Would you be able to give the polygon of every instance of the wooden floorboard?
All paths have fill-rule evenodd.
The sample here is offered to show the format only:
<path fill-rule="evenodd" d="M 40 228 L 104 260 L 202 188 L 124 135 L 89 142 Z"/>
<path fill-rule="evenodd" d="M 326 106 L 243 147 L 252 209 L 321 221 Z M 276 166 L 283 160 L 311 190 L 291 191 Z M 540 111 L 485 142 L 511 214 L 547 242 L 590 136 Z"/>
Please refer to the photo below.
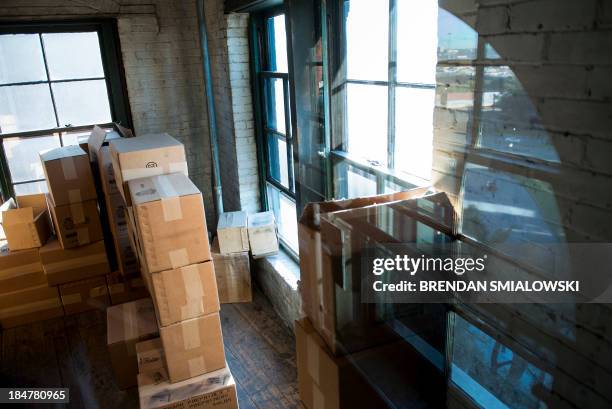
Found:
<path fill-rule="evenodd" d="M 71 400 L 68 408 L 75 409 L 139 408 L 137 388 L 120 391 L 115 384 L 106 344 L 106 311 L 91 311 L 86 313 L 54 319 L 6 330 L 0 333 L 0 385 L 20 387 L 70 387 Z M 298 408 L 297 380 L 295 361 L 295 342 L 292 334 L 283 324 L 261 292 L 255 290 L 253 303 L 222 305 L 221 317 L 227 361 L 236 381 L 240 409 L 251 409 Z"/>

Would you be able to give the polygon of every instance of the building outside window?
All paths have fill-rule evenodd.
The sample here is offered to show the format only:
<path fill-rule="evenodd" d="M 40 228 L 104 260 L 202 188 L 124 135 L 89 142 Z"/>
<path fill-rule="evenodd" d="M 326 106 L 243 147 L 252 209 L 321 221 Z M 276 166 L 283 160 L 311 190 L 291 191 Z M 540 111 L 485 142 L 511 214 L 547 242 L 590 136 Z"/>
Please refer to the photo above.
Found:
<path fill-rule="evenodd" d="M 2 142 L 0 158 L 3 196 L 7 197 L 16 194 L 28 194 L 47 191 L 43 170 L 39 158 L 39 152 L 62 146 L 78 144 L 79 138 L 88 135 L 92 126 L 96 124 L 108 124 L 117 121 L 129 126 L 129 115 L 123 83 L 114 22 L 60 23 L 55 24 L 4 26 L 0 32 L 0 135 Z"/>

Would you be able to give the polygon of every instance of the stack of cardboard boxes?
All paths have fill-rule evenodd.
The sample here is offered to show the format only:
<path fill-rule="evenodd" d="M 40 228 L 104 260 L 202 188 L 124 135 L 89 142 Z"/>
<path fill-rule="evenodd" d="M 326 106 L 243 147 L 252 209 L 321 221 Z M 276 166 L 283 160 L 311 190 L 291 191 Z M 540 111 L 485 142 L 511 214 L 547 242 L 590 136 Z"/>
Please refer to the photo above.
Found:
<path fill-rule="evenodd" d="M 172 391 L 173 407 L 208 407 L 216 401 L 219 389 L 207 385 L 212 372 L 219 371 L 228 392 L 222 400 L 229 402 L 223 408 L 236 408 L 236 391 L 226 366 L 221 328 L 216 280 L 209 246 L 202 195 L 188 177 L 183 145 L 167 134 L 156 134 L 110 141 L 110 152 L 117 188 L 126 203 L 128 235 L 140 265 L 141 273 L 152 297 L 156 323 L 159 328 L 160 341 L 152 348 L 138 344 L 135 349 L 155 349 L 166 358 L 160 361 L 160 366 L 140 364 L 138 379 L 141 407 L 166 407 L 168 400 L 157 400 L 160 391 Z M 109 344 L 112 338 L 120 344 L 126 344 L 127 336 L 112 337 L 109 333 Z M 128 339 L 137 339 L 143 335 L 132 331 Z"/>
<path fill-rule="evenodd" d="M 40 155 L 49 191 L 47 197 L 56 236 L 41 248 L 40 253 L 42 263 L 49 285 L 58 286 L 65 313 L 70 314 L 96 308 L 103 309 L 109 304 L 108 290 L 105 277 L 110 271 L 104 243 L 98 208 L 97 196 L 88 156 L 79 146 L 66 146 L 51 150 Z"/>

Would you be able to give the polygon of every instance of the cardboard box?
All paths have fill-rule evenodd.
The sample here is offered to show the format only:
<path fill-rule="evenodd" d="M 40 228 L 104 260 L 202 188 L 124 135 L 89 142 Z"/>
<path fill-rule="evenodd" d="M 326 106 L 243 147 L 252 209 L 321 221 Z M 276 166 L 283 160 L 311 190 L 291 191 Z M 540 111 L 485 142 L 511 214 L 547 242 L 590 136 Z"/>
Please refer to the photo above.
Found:
<path fill-rule="evenodd" d="M 318 334 L 308 319 L 304 318 L 295 322 L 296 347 L 298 380 L 298 386 L 300 397 L 306 408 L 311 409 L 323 408 L 328 409 L 355 408 L 383 408 L 388 407 L 374 390 L 345 357 L 335 357 Z"/>
<path fill-rule="evenodd" d="M 46 199 L 44 194 L 35 194 L 31 195 L 16 196 L 16 202 L 11 198 L 0 207 L 1 220 L 6 239 L 11 250 L 20 250 L 40 247 L 45 244 L 51 233 L 49 222 Z"/>
<path fill-rule="evenodd" d="M 208 261 L 161 272 L 146 275 L 145 279 L 148 284 L 157 312 L 160 326 L 166 326 L 181 321 L 217 312 L 220 308 L 214 269 L 212 261 Z"/>
<path fill-rule="evenodd" d="M 39 155 L 41 160 L 49 189 L 49 192 L 55 205 L 58 206 L 90 200 L 95 200 L 97 196 L 88 156 L 79 146 L 73 145 L 53 149 Z"/>
<path fill-rule="evenodd" d="M 111 302 L 114 305 L 125 303 L 131 301 L 149 297 L 150 295 L 143 278 L 138 274 L 123 275 L 119 270 L 106 275 L 106 279 Z"/>
<path fill-rule="evenodd" d="M 140 269 L 138 259 L 133 249 L 128 235 L 125 235 L 118 238 L 113 237 L 118 261 L 118 267 L 121 273 L 126 276 L 140 275 Z"/>
<path fill-rule="evenodd" d="M 114 194 L 110 196 L 105 196 L 105 198 L 112 234 L 117 237 L 123 236 L 127 235 L 127 207 L 123 198 L 120 194 Z"/>
<path fill-rule="evenodd" d="M 155 176 L 149 178 L 135 179 L 129 182 L 137 230 L 144 259 L 140 263 L 146 265 L 146 270 L 151 273 L 172 269 L 191 264 L 207 261 L 211 259 L 202 195 L 188 177 L 181 173 Z"/>
<path fill-rule="evenodd" d="M 86 145 L 87 149 L 85 151 L 87 152 L 91 162 L 100 162 L 99 154 L 102 147 L 107 145 L 110 140 L 117 139 L 122 137 L 121 133 L 114 130 L 109 130 L 108 132 L 96 125 L 88 137 Z M 126 128 L 122 128 L 125 129 L 131 136 L 131 131 Z"/>
<path fill-rule="evenodd" d="M 219 251 L 222 254 L 248 252 L 250 248 L 249 244 L 247 228 L 247 213 L 243 211 L 238 211 L 236 212 L 225 212 L 220 215 L 217 227 L 217 232 Z"/>
<path fill-rule="evenodd" d="M 40 259 L 38 248 L 14 251 L 9 250 L 8 244 L 4 241 L 0 241 L 0 294 L 26 289 L 26 288 L 46 284 L 47 282 Z"/>
<path fill-rule="evenodd" d="M 48 283 L 53 286 L 97 276 L 108 274 L 110 271 L 105 248 L 103 241 L 93 243 L 78 247 L 67 249 L 63 249 L 60 245 L 58 240 L 53 239 L 40 249 L 40 256 L 43 267 Z"/>
<path fill-rule="evenodd" d="M 103 240 L 103 235 L 97 200 L 89 200 L 84 202 L 74 203 L 67 205 L 55 206 L 50 196 L 50 203 L 49 203 L 54 223 L 56 236 L 60 242 L 61 246 L 65 249 L 76 247 Z"/>
<path fill-rule="evenodd" d="M 45 284 L 0 295 L 0 325 L 1 329 L 5 329 L 53 318 L 59 317 L 64 314 L 59 296 L 57 287 L 49 287 Z"/>
<path fill-rule="evenodd" d="M 278 253 L 278 242 L 275 219 L 272 211 L 250 214 L 248 218 L 248 234 L 251 252 L 254 258 L 259 258 Z"/>
<path fill-rule="evenodd" d="M 170 382 L 177 382 L 225 367 L 225 358 L 219 313 L 214 313 L 160 328 L 160 335 L 164 349 Z"/>
<path fill-rule="evenodd" d="M 153 304 L 150 299 L 143 299 L 110 307 L 107 310 L 107 344 L 118 387 L 124 389 L 136 385 L 138 368 L 136 353 L 136 343 L 158 337 L 158 331 Z"/>
<path fill-rule="evenodd" d="M 177 383 L 169 383 L 167 372 L 163 369 L 138 375 L 140 409 L 238 409 L 238 402 L 235 382 L 228 366 L 218 370 Z"/>
<path fill-rule="evenodd" d="M 166 133 L 144 135 L 132 138 L 123 138 L 114 140 L 109 143 L 117 187 L 128 205 L 132 205 L 127 183 L 131 180 L 165 174 L 180 172 L 188 177 L 188 169 L 183 145 L 178 141 Z"/>
<path fill-rule="evenodd" d="M 221 304 L 227 303 L 252 302 L 251 278 L 249 252 L 226 254 L 220 254 L 218 250 L 218 241 L 215 236 L 211 249 L 219 296 L 219 300 Z"/>
<path fill-rule="evenodd" d="M 102 146 L 99 150 L 97 154 L 97 160 L 99 171 L 100 176 L 104 193 L 109 196 L 114 195 L 121 195 L 121 194 L 117 186 L 117 183 L 114 174 L 114 170 L 109 146 Z"/>
<path fill-rule="evenodd" d="M 165 357 L 160 337 L 149 340 L 140 342 L 136 344 L 136 349 L 138 368 L 138 374 L 150 373 L 159 370 L 165 370 Z"/>
<path fill-rule="evenodd" d="M 321 218 L 325 215 L 340 211 L 360 208 L 409 199 L 421 196 L 427 192 L 428 188 L 417 188 L 405 192 L 335 201 L 312 203 L 307 204 L 299 221 L 298 230 L 300 261 L 300 283 L 299 288 L 302 300 L 302 307 L 305 313 L 311 319 L 312 324 L 326 341 L 328 345 L 335 354 L 336 351 L 336 319 L 335 288 L 336 284 L 334 277 L 340 273 L 334 270 L 334 263 L 322 253 Z M 334 240 L 332 236 L 326 240 Z M 333 237 L 338 235 L 330 232 Z"/>
<path fill-rule="evenodd" d="M 101 276 L 60 285 L 59 288 L 60 296 L 65 314 L 73 314 L 95 309 L 104 310 L 109 306 L 110 302 L 105 276 Z"/>

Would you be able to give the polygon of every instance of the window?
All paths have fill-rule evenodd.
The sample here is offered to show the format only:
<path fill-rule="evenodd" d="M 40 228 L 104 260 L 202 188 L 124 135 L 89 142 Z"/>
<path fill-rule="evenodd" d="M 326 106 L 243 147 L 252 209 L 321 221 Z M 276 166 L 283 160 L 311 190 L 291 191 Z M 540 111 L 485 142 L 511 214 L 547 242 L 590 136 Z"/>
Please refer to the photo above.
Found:
<path fill-rule="evenodd" d="M 294 151 L 290 112 L 289 78 L 287 44 L 287 35 L 285 25 L 285 16 L 281 11 L 263 13 L 253 19 L 257 38 L 255 44 L 259 44 L 254 60 L 258 91 L 255 93 L 257 116 L 260 149 L 263 153 L 264 171 L 264 207 L 274 212 L 278 227 L 280 241 L 288 250 L 296 255 L 298 251 L 297 220 L 295 198 L 295 184 L 293 151 Z"/>
<path fill-rule="evenodd" d="M 115 27 L 112 21 L 88 24 L 68 23 L 37 25 L 0 26 L 0 126 L 2 170 L 2 192 L 5 197 L 15 194 L 27 194 L 47 191 L 42 166 L 39 159 L 39 152 L 66 145 L 77 144 L 80 138 L 85 138 L 94 124 L 108 124 L 114 121 L 119 121 L 129 126 L 129 117 L 116 46 Z"/>
<path fill-rule="evenodd" d="M 437 51 L 437 2 L 433 0 L 385 0 L 374 2 L 363 0 L 342 0 L 341 23 L 343 37 L 340 47 L 344 65 L 339 71 L 339 79 L 334 86 L 337 95 L 334 102 L 339 106 L 344 106 L 342 137 L 335 145 L 336 149 L 333 153 L 336 161 L 348 161 L 370 173 L 382 177 L 377 183 L 377 193 L 383 193 L 386 181 L 390 179 L 404 187 L 426 184 L 431 177 L 433 129 L 433 116 L 435 100 Z M 350 195 L 349 188 L 345 188 L 340 195 Z M 336 173 L 341 173 L 341 169 L 335 166 Z M 345 180 L 350 181 L 350 174 Z"/>

